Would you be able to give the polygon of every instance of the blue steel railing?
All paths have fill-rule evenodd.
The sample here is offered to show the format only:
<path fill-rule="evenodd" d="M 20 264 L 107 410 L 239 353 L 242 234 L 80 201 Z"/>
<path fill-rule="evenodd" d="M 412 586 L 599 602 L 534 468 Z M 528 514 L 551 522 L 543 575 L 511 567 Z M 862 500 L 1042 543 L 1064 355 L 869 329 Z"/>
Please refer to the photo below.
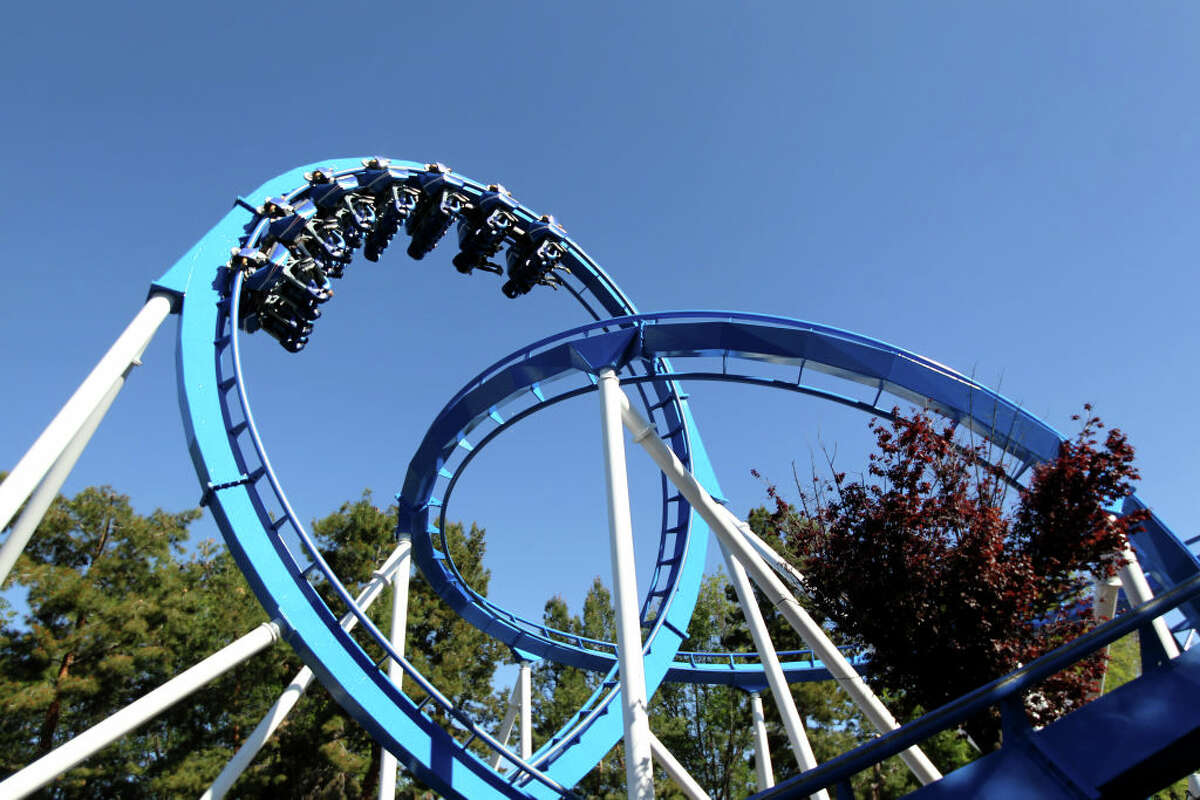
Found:
<path fill-rule="evenodd" d="M 509 781 L 522 774 L 565 797 L 575 797 L 573 793 L 513 753 L 475 722 L 469 713 L 458 707 L 417 670 L 395 647 L 358 604 L 323 556 L 317 544 L 295 513 L 271 465 L 254 421 L 243 379 L 237 323 L 243 274 L 239 271 L 234 277 L 229 310 L 232 356 L 237 394 L 247 433 L 274 495 L 284 513 L 287 524 L 294 531 L 313 562 L 304 568 L 292 556 L 296 567 L 306 574 L 316 571 L 325 579 L 346 610 L 351 613 L 376 644 L 386 653 L 376 664 L 385 664 L 389 658 L 397 663 L 408 678 L 454 721 L 472 735 L 461 746 L 465 749 L 476 738 L 516 768 Z M 283 526 L 275 525 L 276 532 Z"/>
<path fill-rule="evenodd" d="M 897 729 L 754 796 L 755 800 L 805 797 L 821 789 L 834 787 L 860 772 L 966 720 L 970 717 L 991 707 L 1008 701 L 1045 679 L 1185 603 L 1200 596 L 1200 573 L 1159 596 L 1104 624 L 1016 670 L 946 704 Z"/>
<path fill-rule="evenodd" d="M 720 380 L 734 380 L 807 393 L 886 416 L 878 404 L 886 388 L 894 396 L 926 402 L 955 419 L 993 435 L 998 433 L 997 419 L 1007 420 L 1014 428 L 1019 417 L 1022 430 L 999 430 L 998 445 L 1022 462 L 1023 468 L 1057 450 L 1058 436 L 1049 427 L 1004 398 L 945 366 L 874 340 L 834 328 L 777 317 L 735 312 L 671 312 L 592 323 L 542 340 L 524 351 L 526 359 L 571 336 L 604 337 L 636 327 L 658 345 L 647 344 L 639 355 L 649 374 L 632 376 L 628 382 L 640 390 L 645 383 L 657 382 L 659 386 L 684 375 Z M 242 474 L 229 475 L 223 462 L 213 469 L 206 460 L 212 445 L 209 422 L 202 417 L 190 419 L 189 440 L 201 479 L 207 481 L 206 497 L 216 498 L 222 490 L 231 496 L 245 490 L 260 518 L 264 535 L 282 544 L 297 575 L 319 573 L 329 582 L 334 594 L 365 630 L 427 696 L 424 702 L 435 702 L 451 721 L 471 734 L 463 749 L 477 738 L 517 767 L 505 779 L 510 784 L 534 781 L 560 795 L 565 792 L 561 785 L 509 753 L 396 653 L 387 638 L 374 626 L 336 577 L 290 506 L 270 466 L 249 409 L 242 378 L 237 333 L 242 274 L 234 276 L 234 291 L 220 300 L 217 332 L 217 386 L 231 450 L 230 457 Z M 608 313 L 620 315 L 633 309 L 614 284 L 567 239 L 567 252 L 582 268 L 577 276 L 585 289 L 570 291 L 594 318 L 601 315 L 584 299 L 584 291 L 590 291 Z M 599 701 L 618 690 L 613 682 L 602 685 L 553 744 L 539 755 L 539 764 L 546 764 L 607 708 Z M 189 297 L 210 297 L 204 285 L 209 276 L 200 275 L 194 294 L 186 289 L 206 243 L 204 239 L 154 286 L 184 295 L 186 309 Z M 869 387 L 876 394 L 871 402 L 817 387 L 802 385 L 806 365 L 811 362 L 817 371 Z M 728 372 L 729 357 L 778 362 L 798 368 L 793 382 Z M 192 400 L 202 404 L 208 391 L 191 352 L 181 359 L 181 386 L 185 394 L 185 419 Z M 721 372 L 699 370 L 689 373 L 671 373 L 662 355 L 683 358 L 694 355 L 721 358 Z M 252 243 L 266 231 L 269 223 L 243 200 L 238 205 L 251 212 L 251 224 L 241 228 L 238 237 L 243 244 Z M 271 520 L 254 485 L 265 475 L 284 515 L 281 519 Z M 741 339 L 744 347 L 729 346 L 725 332 L 741 335 L 756 327 L 769 335 L 760 350 L 758 340 Z M 456 396 L 451 406 L 499 370 L 510 368 L 512 358 L 499 361 Z M 247 430 L 260 467 L 248 469 L 246 457 L 234 440 Z M 798 345 L 797 332 L 813 332 L 812 342 L 824 355 L 810 361 L 808 351 Z M 283 542 L 280 532 L 285 527 L 293 532 L 312 563 L 302 565 L 305 556 Z M 231 212 L 213 232 L 226 237 L 236 216 Z M 235 410 L 229 403 L 232 389 L 236 390 L 243 422 L 234 424 Z M 570 635 L 522 620 L 548 638 Z M 283 192 L 289 202 L 301 197 L 309 188 L 304 186 Z M 232 375 L 224 369 L 223 347 L 228 346 L 233 358 Z M 274 574 L 270 586 L 255 588 L 275 597 L 278 581 Z M 665 569 L 665 538 L 660 544 L 658 568 Z M 200 306 L 192 302 L 192 318 L 203 321 L 209 312 L 196 312 Z M 194 384 L 186 384 L 182 376 L 194 372 L 200 379 Z M 729 668 L 737 669 L 740 656 L 727 655 Z M 990 415 L 974 405 L 975 400 L 987 400 Z M 322 604 L 321 617 L 332 617 L 332 609 Z M 596 643 L 597 649 L 611 652 L 609 643 Z M 188 311 L 182 314 L 181 329 L 187 327 Z M 671 337 L 679 336 L 688 343 L 680 347 Z M 189 348 L 201 344 L 193 332 Z M 686 322 L 677 331 L 671 330 L 674 321 Z M 341 639 L 359 649 L 343 632 Z M 1188 602 L 1193 595 L 1181 598 L 1176 605 Z M 1169 531 L 1158 537 L 1168 544 Z M 486 603 L 490 614 L 501 611 Z M 357 171 L 350 169 L 337 174 L 347 176 Z M 302 588 L 311 593 L 312 587 L 300 581 Z M 701 662 L 710 656 L 699 655 L 692 658 Z M 893 741 L 891 733 L 877 742 Z M 521 211 L 522 220 L 531 219 L 528 212 Z M 705 323 L 722 323 L 719 330 Z M 245 518 L 242 505 L 234 510 Z M 680 401 L 672 395 L 662 401 Z M 1164 577 L 1177 579 L 1178 571 Z M 1195 563 L 1192 557 L 1183 568 Z M 927 390 L 933 383 L 941 388 Z"/>

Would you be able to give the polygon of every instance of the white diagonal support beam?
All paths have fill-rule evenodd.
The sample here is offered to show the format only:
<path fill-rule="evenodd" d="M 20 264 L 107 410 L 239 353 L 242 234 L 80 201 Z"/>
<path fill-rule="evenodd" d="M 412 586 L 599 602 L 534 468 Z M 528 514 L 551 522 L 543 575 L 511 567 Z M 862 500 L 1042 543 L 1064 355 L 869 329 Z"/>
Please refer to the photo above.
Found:
<path fill-rule="evenodd" d="M 146 695 L 65 743 L 0 783 L 0 798 L 21 798 L 37 790 L 104 747 L 146 722 L 219 676 L 276 642 L 279 638 L 279 622 L 273 621 L 263 624 Z"/>
<path fill-rule="evenodd" d="M 521 680 L 519 675 L 518 680 L 514 685 L 508 701 L 506 712 L 496 735 L 497 740 L 506 747 L 516 723 L 521 704 Z M 498 769 L 503 755 L 497 750 L 488 761 L 493 769 Z"/>
<path fill-rule="evenodd" d="M 895 719 L 824 632 L 755 550 L 733 523 L 733 515 L 714 500 L 698 481 L 682 464 L 671 449 L 659 438 L 655 430 L 631 405 L 622 392 L 622 419 L 633 435 L 633 440 L 643 446 L 660 469 L 702 517 L 716 536 L 741 563 L 770 601 L 797 631 L 876 729 L 885 733 L 899 727 Z M 941 774 L 919 748 L 915 746 L 900 753 L 902 759 L 923 785 L 941 779 Z"/>
<path fill-rule="evenodd" d="M 649 735 L 651 749 L 654 760 L 658 762 L 671 780 L 682 790 L 689 800 L 711 800 L 710 796 L 695 780 L 669 750 L 651 731 Z"/>
<path fill-rule="evenodd" d="M 758 790 L 761 792 L 775 785 L 773 769 L 768 742 L 764 711 L 760 693 L 754 691 L 751 695 L 751 708 L 753 721 L 756 759 L 755 766 Z"/>
<path fill-rule="evenodd" d="M 1138 560 L 1132 549 L 1126 548 L 1123 554 L 1126 564 L 1119 571 L 1120 581 L 1132 607 L 1151 601 L 1154 596 Z M 1153 620 L 1152 627 L 1168 658 L 1176 658 L 1180 653 L 1178 644 L 1162 616 Z"/>
<path fill-rule="evenodd" d="M 400 656 L 404 656 L 406 639 L 408 602 L 411 566 L 411 533 L 402 530 L 398 535 L 398 549 L 403 549 L 396 566 L 392 583 L 392 623 L 390 635 L 391 644 Z M 399 762 L 395 755 L 385 748 L 381 752 L 379 786 L 379 800 L 394 800 Z M 398 661 L 388 658 L 388 678 L 398 686 L 402 685 L 403 669 Z"/>
<path fill-rule="evenodd" d="M 0 586 L 6 581 L 18 558 L 29 542 L 71 471 L 122 387 L 132 364 L 109 389 L 51 467 L 30 497 L 11 528 L 9 535 L 0 549 Z"/>
<path fill-rule="evenodd" d="M 605 368 L 599 375 L 604 462 L 612 564 L 622 708 L 625 736 L 627 793 L 630 800 L 648 800 L 654 796 L 647 691 L 645 682 L 631 518 L 622 423 L 622 405 L 627 403 L 614 370 Z"/>
<path fill-rule="evenodd" d="M 1121 585 L 1120 579 L 1116 576 L 1102 580 L 1098 578 L 1094 583 L 1093 616 L 1095 624 L 1100 624 L 1114 617 Z M 1102 651 L 1106 659 L 1103 667 L 1104 671 L 1095 690 L 1090 696 L 1092 700 L 1103 694 L 1107 677 L 1108 665 L 1107 658 L 1111 650 L 1111 646 L 1106 646 Z"/>
<path fill-rule="evenodd" d="M 749 628 L 776 706 L 779 712 L 791 749 L 801 770 L 807 771 L 816 767 L 817 762 L 806 734 L 803 721 L 797 708 L 757 601 L 750 580 L 740 562 L 733 558 L 726 546 L 720 542 L 722 554 L 746 622 Z M 827 791 L 821 790 L 811 796 L 817 800 L 830 800 Z"/>
<path fill-rule="evenodd" d="M 754 532 L 746 521 L 740 519 L 726 508 L 722 507 L 727 511 L 731 521 L 751 544 L 757 552 L 795 591 L 805 595 L 810 594 L 805 578 L 795 567 L 790 564 Z"/>
<path fill-rule="evenodd" d="M 236 781 L 247 768 L 264 745 L 283 722 L 312 682 L 314 675 L 311 669 L 306 666 L 299 671 L 236 753 L 225 766 L 206 792 L 201 796 L 201 800 L 219 800 L 225 796 Z M 402 561 L 406 561 L 411 551 L 411 540 L 402 540 L 389 557 L 373 574 L 372 578 L 356 598 L 356 604 L 364 611 L 369 608 L 392 579 Z M 341 627 L 348 632 L 358 624 L 358 617 L 348 611 L 340 620 Z"/>
<path fill-rule="evenodd" d="M 172 308 L 172 299 L 168 294 L 155 292 L 43 432 L 0 485 L 0 530 L 6 527 L 22 504 L 42 481 L 113 386 L 138 359 Z"/>
<path fill-rule="evenodd" d="M 532 711 L 531 662 L 521 659 L 518 663 L 518 677 L 509 698 L 506 713 L 498 730 L 496 738 L 506 748 L 519 716 L 519 748 L 521 760 L 528 761 L 532 754 L 532 732 L 531 715 Z M 498 751 L 491 756 L 489 762 L 493 769 L 498 769 L 503 755 Z"/>

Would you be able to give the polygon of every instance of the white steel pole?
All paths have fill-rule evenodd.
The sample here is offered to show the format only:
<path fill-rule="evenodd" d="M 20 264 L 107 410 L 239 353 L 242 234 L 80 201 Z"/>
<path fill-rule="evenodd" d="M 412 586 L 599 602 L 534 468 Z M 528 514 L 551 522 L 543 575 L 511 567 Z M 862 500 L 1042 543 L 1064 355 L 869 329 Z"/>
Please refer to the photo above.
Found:
<path fill-rule="evenodd" d="M 0 550 L 0 586 L 4 582 L 69 475 L 92 436 L 118 394 L 128 373 L 128 369 L 112 385 L 38 485 L 13 525 L 8 536 Z"/>
<path fill-rule="evenodd" d="M 790 746 L 800 768 L 805 771 L 815 768 L 817 763 L 806 734 L 805 728 L 785 677 L 772 641 L 745 570 L 739 562 L 731 556 L 728 549 L 723 543 L 719 543 L 731 581 L 734 587 L 746 621 L 749 628 L 774 700 L 784 726 Z M 827 791 L 821 790 L 811 796 L 820 800 L 830 800 Z"/>
<path fill-rule="evenodd" d="M 398 547 L 404 550 L 397 563 L 392 583 L 393 601 L 392 611 L 393 615 L 390 635 L 391 643 L 400 655 L 404 655 L 406 639 L 408 598 L 411 563 L 411 534 L 405 531 L 398 534 L 399 542 Z M 379 781 L 379 800 L 394 800 L 397 780 L 398 761 L 394 754 L 382 747 Z M 399 663 L 393 659 L 389 659 L 388 668 L 388 677 L 398 686 L 402 685 L 403 670 Z"/>
<path fill-rule="evenodd" d="M 226 765 L 207 791 L 201 796 L 201 800 L 218 800 L 224 797 L 241 774 L 245 771 L 269 738 L 282 723 L 311 683 L 314 676 L 312 670 L 306 666 L 300 670 L 239 749 Z M 389 557 L 373 575 L 372 580 L 365 586 L 356 599 L 356 604 L 364 611 L 369 608 L 390 581 L 400 561 L 411 552 L 411 542 L 402 541 Z M 348 611 L 339 621 L 345 631 L 351 631 L 358 623 L 357 617 Z"/>
<path fill-rule="evenodd" d="M 698 511 L 717 537 L 743 565 L 771 602 L 797 631 L 872 724 L 882 733 L 899 728 L 894 718 L 865 683 L 838 649 L 731 522 L 724 510 L 683 466 L 670 448 L 658 438 L 652 426 L 633 409 L 622 392 L 622 418 L 633 434 L 633 440 L 643 446 L 664 474 L 680 491 L 694 509 Z M 938 780 L 942 775 L 918 747 L 914 746 L 899 754 L 923 785 Z"/>
<path fill-rule="evenodd" d="M 694 779 L 668 749 L 654 734 L 650 732 L 650 744 L 653 757 L 668 775 L 684 793 L 689 800 L 711 800 L 710 796 Z"/>
<path fill-rule="evenodd" d="M 496 739 L 506 747 L 516 722 L 521 702 L 520 697 L 521 691 L 520 676 L 514 685 L 510 695 L 505 716 L 497 733 Z M 493 769 L 498 769 L 502 756 L 497 750 L 491 757 L 490 764 Z"/>
<path fill-rule="evenodd" d="M 645 683 L 631 519 L 621 413 L 622 401 L 627 403 L 613 369 L 604 369 L 599 374 L 599 389 L 602 405 L 602 429 L 616 617 L 617 640 L 625 737 L 627 790 L 630 800 L 647 800 L 654 797 L 647 695 Z"/>
<path fill-rule="evenodd" d="M 201 796 L 201 800 L 217 800 L 224 798 L 234 783 L 250 765 L 257 754 L 290 713 L 315 678 L 311 669 L 306 666 L 299 671 L 232 758 L 227 763 L 213 783 Z"/>
<path fill-rule="evenodd" d="M 32 793 L 107 745 L 144 723 L 217 677 L 275 643 L 279 637 L 279 624 L 273 621 L 262 625 L 91 728 L 65 743 L 0 783 L 0 797 L 19 798 Z"/>
<path fill-rule="evenodd" d="M 1131 548 L 1126 548 L 1123 555 L 1127 562 L 1119 571 L 1120 580 L 1126 594 L 1132 605 L 1139 605 L 1149 601 L 1154 597 L 1136 556 Z M 1153 619 L 1152 626 L 1169 659 L 1176 658 L 1180 653 L 1178 644 L 1162 617 Z"/>
<path fill-rule="evenodd" d="M 808 595 L 809 591 L 807 584 L 802 574 L 782 557 L 753 531 L 747 522 L 740 519 L 724 505 L 720 507 L 745 538 L 750 542 L 761 557 L 798 592 Z"/>
<path fill-rule="evenodd" d="M 42 480 L 113 385 L 139 357 L 171 309 L 172 303 L 170 295 L 155 292 L 116 341 L 10 473 L 0 487 L 0 529 L 5 528 L 15 515 L 19 507 Z"/>
<path fill-rule="evenodd" d="M 1101 580 L 1097 579 L 1094 584 L 1093 618 L 1097 624 L 1113 618 L 1115 614 L 1121 582 L 1115 574 L 1112 578 Z M 1108 670 L 1108 662 L 1105 660 L 1103 673 L 1095 692 L 1091 695 L 1093 699 L 1103 694 Z M 1107 659 L 1111 646 L 1106 646 L 1102 651 Z"/>
<path fill-rule="evenodd" d="M 758 790 L 761 792 L 775 785 L 772 765 L 765 723 L 765 716 L 760 692 L 752 692 L 751 697 L 751 707 L 753 720 L 756 758 L 755 764 Z"/>
<path fill-rule="evenodd" d="M 519 665 L 518 687 L 520 694 L 519 700 L 520 706 L 520 752 L 522 760 L 528 761 L 532 754 L 531 691 L 531 663 L 523 660 Z"/>

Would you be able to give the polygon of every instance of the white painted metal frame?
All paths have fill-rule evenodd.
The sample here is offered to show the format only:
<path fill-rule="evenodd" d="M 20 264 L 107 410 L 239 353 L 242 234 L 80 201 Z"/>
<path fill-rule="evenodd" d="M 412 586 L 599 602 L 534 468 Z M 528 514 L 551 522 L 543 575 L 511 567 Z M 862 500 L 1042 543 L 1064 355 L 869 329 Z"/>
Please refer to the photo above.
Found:
<path fill-rule="evenodd" d="M 531 662 L 522 659 L 518 665 L 518 677 L 509 698 L 505 716 L 498 730 L 496 739 L 506 747 L 519 717 L 520 721 L 519 740 L 520 757 L 528 762 L 532 754 L 531 697 Z M 493 769 L 499 769 L 503 754 L 497 751 L 491 757 L 489 762 Z"/>
<path fill-rule="evenodd" d="M 1127 563 L 1119 570 L 1121 584 L 1131 605 L 1135 606 L 1150 601 L 1154 596 L 1137 559 L 1132 549 L 1126 548 L 1123 555 Z M 1180 654 L 1178 643 L 1170 631 L 1165 621 L 1161 616 L 1152 621 L 1152 627 L 1168 657 L 1174 659 Z"/>
<path fill-rule="evenodd" d="M 711 800 L 710 796 L 688 772 L 659 739 L 651 731 L 650 736 L 650 743 L 653 757 L 663 769 L 671 780 L 673 780 L 690 800 Z"/>
<path fill-rule="evenodd" d="M 651 736 L 648 721 L 648 702 L 645 682 L 631 518 L 622 423 L 622 405 L 629 405 L 613 369 L 605 369 L 598 375 L 602 412 L 602 430 L 616 618 L 618 661 L 620 673 L 625 740 L 627 792 L 630 800 L 648 800 L 654 796 Z"/>
<path fill-rule="evenodd" d="M 20 798 L 34 792 L 107 745 L 156 716 L 201 687 L 278 641 L 279 637 L 279 622 L 273 621 L 261 625 L 232 643 L 24 768 L 0 783 L 0 798 Z"/>
<path fill-rule="evenodd" d="M 404 550 L 397 562 L 392 583 L 392 624 L 390 634 L 390 640 L 398 655 L 404 657 L 406 640 L 408 599 L 411 568 L 411 532 L 399 531 L 397 550 Z M 394 800 L 399 762 L 394 754 L 384 747 L 381 754 L 379 781 L 379 800 Z M 402 685 L 403 669 L 396 660 L 388 658 L 388 678 L 399 687 Z"/>
<path fill-rule="evenodd" d="M 765 723 L 765 716 L 760 692 L 752 692 L 751 697 L 751 708 L 753 720 L 756 759 L 755 766 L 758 790 L 761 792 L 775 785 L 773 770 Z"/>
<path fill-rule="evenodd" d="M 632 406 L 622 392 L 619 396 L 623 422 L 665 475 L 703 518 L 718 539 L 742 565 L 771 602 L 797 631 L 876 729 L 885 733 L 899 727 L 895 719 L 818 625 L 789 591 L 733 523 L 729 512 L 715 501 L 656 434 L 655 430 Z M 902 759 L 923 785 L 941 779 L 941 774 L 918 747 L 914 746 L 900 753 Z"/>
<path fill-rule="evenodd" d="M 20 554 L 122 386 L 131 367 L 140 364 L 140 357 L 172 308 L 172 298 L 164 293 L 154 293 L 43 432 L 0 485 L 0 531 L 8 525 L 27 498 L 31 500 L 0 550 L 0 585 L 4 582 Z"/>
<path fill-rule="evenodd" d="M 239 749 L 226 765 L 210 787 L 202 796 L 201 800 L 217 800 L 224 797 L 240 775 L 247 769 L 266 742 L 282 723 L 312 682 L 314 676 L 312 670 L 306 666 L 300 670 Z M 373 573 L 371 581 L 364 587 L 356 599 L 356 604 L 364 611 L 370 607 L 397 573 L 401 563 L 407 561 L 411 553 L 411 541 L 401 541 L 381 566 Z M 339 621 L 344 630 L 351 631 L 359 622 L 354 614 L 348 612 Z"/>
<path fill-rule="evenodd" d="M 816 768 L 817 762 L 807 737 L 803 721 L 799 713 L 756 599 L 753 588 L 744 568 L 730 553 L 727 547 L 721 542 L 721 550 L 725 560 L 725 564 L 751 634 L 793 753 L 801 769 L 805 771 Z M 812 796 L 818 800 L 829 800 L 828 791 L 820 790 Z"/>

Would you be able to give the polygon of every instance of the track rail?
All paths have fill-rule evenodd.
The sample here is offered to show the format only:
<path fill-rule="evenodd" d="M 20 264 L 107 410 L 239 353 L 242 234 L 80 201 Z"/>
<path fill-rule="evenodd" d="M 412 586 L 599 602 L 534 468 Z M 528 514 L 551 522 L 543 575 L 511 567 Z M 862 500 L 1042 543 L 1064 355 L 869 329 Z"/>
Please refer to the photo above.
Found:
<path fill-rule="evenodd" d="M 990 441 L 1008 460 L 1014 482 L 1031 465 L 1055 456 L 1061 436 L 1017 405 L 946 366 L 867 337 L 812 323 L 734 312 L 678 312 L 642 315 L 555 221 L 520 204 L 497 185 L 480 184 L 439 166 L 374 159 L 336 161 L 293 170 L 268 182 L 232 210 L 151 288 L 177 297 L 180 400 L 191 454 L 207 503 L 261 603 L 334 696 L 418 777 L 444 795 L 473 798 L 570 796 L 570 788 L 621 736 L 620 714 L 606 713 L 620 697 L 612 644 L 586 640 L 519 618 L 483 598 L 462 580 L 442 537 L 450 498 L 459 476 L 483 446 L 538 410 L 593 390 L 599 370 L 615 367 L 637 392 L 659 435 L 716 498 L 721 493 L 677 379 L 734 381 L 811 395 L 884 416 L 897 400 L 930 407 Z M 408 663 L 362 612 L 301 523 L 276 476 L 256 426 L 243 372 L 239 332 L 264 331 L 292 353 L 301 351 L 315 332 L 335 280 L 345 274 L 357 252 L 377 260 L 403 226 L 410 256 L 422 259 L 452 227 L 459 237 L 458 271 L 503 272 L 506 296 L 561 287 L 597 321 L 541 340 L 493 364 L 455 395 L 433 422 L 410 466 L 399 497 L 399 527 L 413 534 L 415 558 L 435 589 L 465 618 L 520 651 L 608 672 L 608 678 L 560 733 L 527 761 L 514 756 Z M 742 654 L 678 654 L 698 593 L 707 537 L 685 501 L 664 483 L 661 539 L 650 589 L 642 606 L 648 688 L 670 679 L 759 686 L 762 668 Z M 1200 570 L 1194 555 L 1155 519 L 1134 540 L 1159 588 L 1170 588 Z M 395 660 L 426 699 L 417 704 L 378 668 L 386 656 Z M 384 658 L 374 658 L 337 623 L 343 611 L 354 614 Z M 513 768 L 498 774 L 468 748 L 482 741 Z M 791 677 L 820 676 L 822 666 L 798 655 L 788 663 Z M 328 585 L 337 599 L 332 608 L 316 591 L 314 580 Z M 1200 616 L 1193 600 L 1180 608 L 1193 628 Z M 824 376 L 822 385 L 805 381 L 813 373 Z M 504 267 L 492 262 L 505 249 Z"/>

